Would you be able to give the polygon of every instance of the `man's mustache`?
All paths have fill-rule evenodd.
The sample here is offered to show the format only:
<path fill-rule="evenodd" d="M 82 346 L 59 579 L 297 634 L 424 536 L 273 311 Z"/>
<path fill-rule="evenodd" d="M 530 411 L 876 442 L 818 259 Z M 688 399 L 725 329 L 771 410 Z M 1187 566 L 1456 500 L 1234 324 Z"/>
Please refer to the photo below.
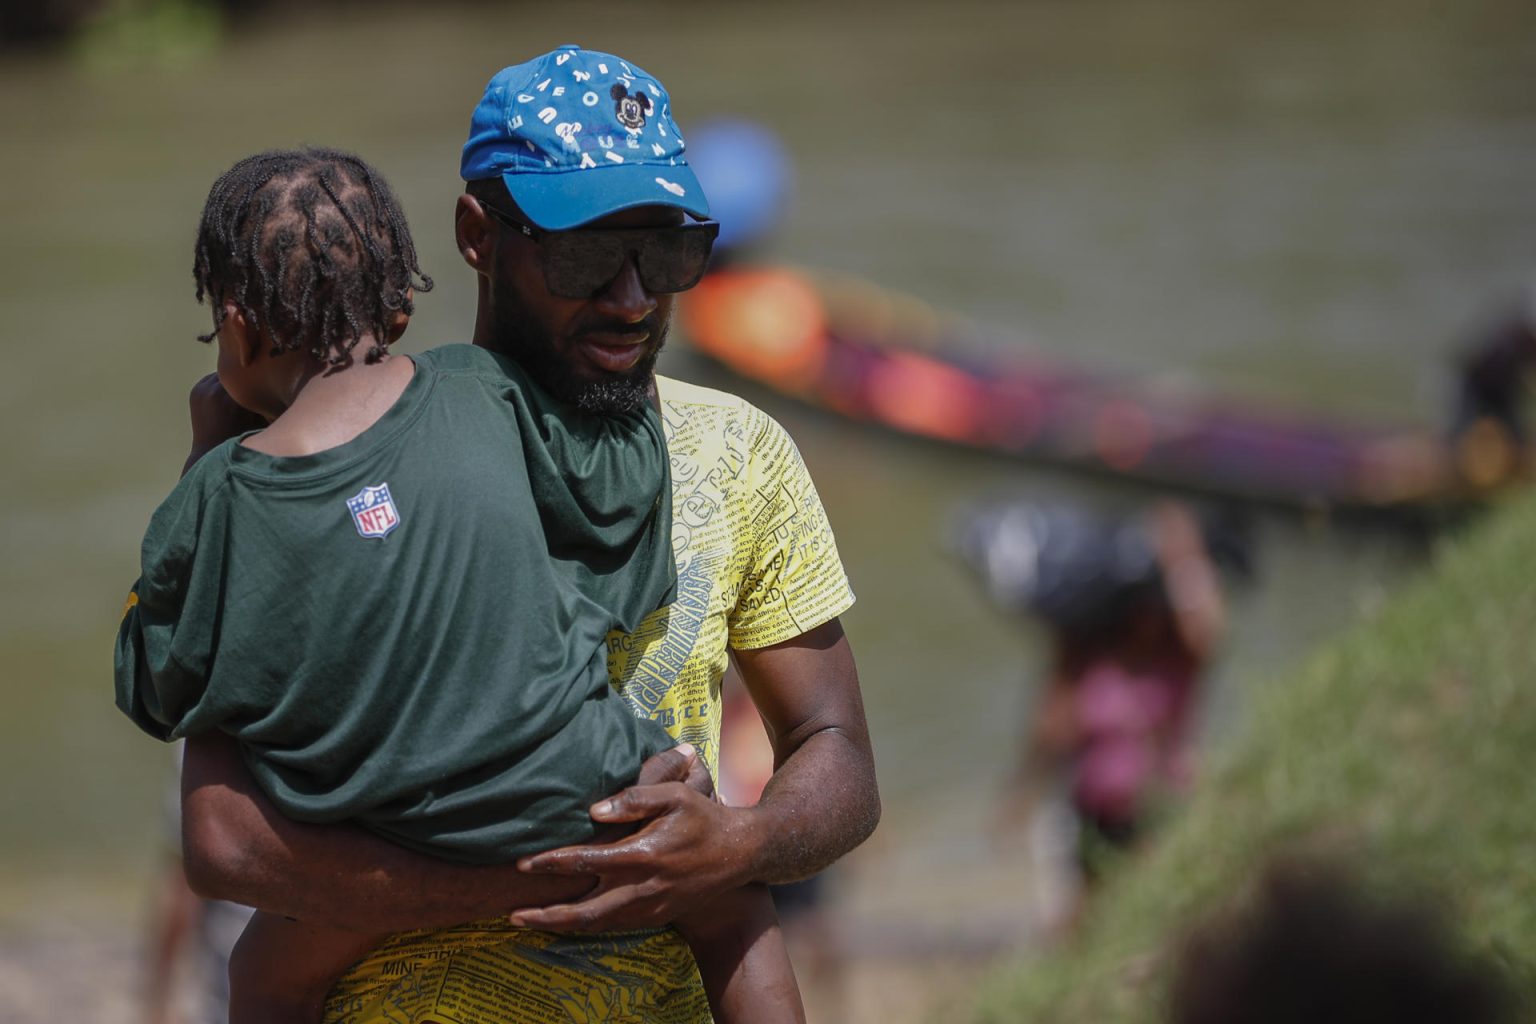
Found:
<path fill-rule="evenodd" d="M 645 333 L 649 335 L 649 341 L 656 342 L 663 338 L 668 323 L 655 312 L 637 321 L 622 321 L 614 319 L 605 319 L 582 325 L 572 336 L 577 337 L 593 334 L 615 334 L 619 335 Z"/>

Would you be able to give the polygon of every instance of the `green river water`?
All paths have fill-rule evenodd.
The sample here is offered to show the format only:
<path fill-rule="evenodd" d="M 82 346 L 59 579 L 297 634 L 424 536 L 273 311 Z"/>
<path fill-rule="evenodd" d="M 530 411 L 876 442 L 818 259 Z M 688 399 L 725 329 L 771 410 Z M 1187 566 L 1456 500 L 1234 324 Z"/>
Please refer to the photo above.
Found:
<path fill-rule="evenodd" d="M 111 707 L 110 645 L 145 523 L 186 454 L 185 390 L 212 365 L 189 275 L 193 227 L 209 182 L 236 158 L 261 148 L 313 141 L 357 150 L 383 169 L 399 191 L 437 290 L 423 297 L 404 349 L 468 339 L 474 296 L 449 235 L 461 136 L 484 81 L 495 69 L 566 41 L 621 52 L 668 83 L 682 124 L 719 114 L 755 117 L 779 130 L 799 170 L 794 202 L 769 256 L 861 275 L 975 319 L 1006 340 L 1098 369 L 1164 378 L 1333 414 L 1435 423 L 1442 412 L 1444 351 L 1484 308 L 1536 273 L 1536 6 L 1525 0 L 1238 3 L 1204 0 L 987 3 L 379 5 L 326 14 L 283 13 L 220 40 L 98 40 L 84 55 L 14 56 L 0 62 L 0 545 L 0 923 L 52 908 L 69 893 L 131 907 L 161 832 L 170 757 Z M 742 387 L 789 426 L 819 482 L 860 601 L 848 617 L 878 748 L 887 815 L 880 838 L 848 868 L 921 879 L 925 865 L 980 861 L 986 807 L 1008 769 L 1041 655 L 1040 637 L 998 614 L 940 547 L 941 528 L 958 503 L 998 490 L 1126 507 L 1149 492 L 898 439 Z M 1219 669 L 1208 732 L 1240 725 L 1245 692 L 1376 603 L 1418 563 L 1419 545 L 1397 534 L 1332 529 L 1273 514 L 1258 520 L 1260 580 L 1233 598 L 1234 631 Z M 738 385 L 675 343 L 663 369 L 716 387 Z"/>

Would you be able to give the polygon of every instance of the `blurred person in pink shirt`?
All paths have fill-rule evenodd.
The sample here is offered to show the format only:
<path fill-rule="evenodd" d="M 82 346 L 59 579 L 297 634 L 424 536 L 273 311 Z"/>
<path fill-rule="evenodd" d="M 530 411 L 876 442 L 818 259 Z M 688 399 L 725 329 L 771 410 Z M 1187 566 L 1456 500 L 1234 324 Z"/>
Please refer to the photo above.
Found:
<path fill-rule="evenodd" d="M 1054 788 L 1065 787 L 1075 834 L 1075 858 L 1080 875 L 1092 882 L 1114 851 L 1130 847 L 1143 832 L 1158 803 L 1186 788 L 1193 774 L 1193 725 L 1205 672 L 1224 633 L 1226 616 L 1219 566 L 1248 571 L 1248 539 L 1240 524 L 1228 517 L 1202 519 L 1187 505 L 1167 500 L 1136 516 L 1112 521 L 1078 509 L 1011 502 L 982 507 L 969 515 L 955 543 L 960 555 L 979 570 L 994 600 L 1047 626 L 1051 648 L 1049 677 L 1032 707 L 1019 759 L 1001 808 L 999 826 L 1005 832 L 1034 816 Z"/>

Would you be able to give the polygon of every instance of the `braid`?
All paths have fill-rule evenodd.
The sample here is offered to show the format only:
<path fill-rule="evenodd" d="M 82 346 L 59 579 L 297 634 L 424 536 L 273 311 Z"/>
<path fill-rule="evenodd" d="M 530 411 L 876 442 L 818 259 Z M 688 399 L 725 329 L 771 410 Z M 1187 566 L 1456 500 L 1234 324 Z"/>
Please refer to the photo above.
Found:
<path fill-rule="evenodd" d="M 194 252 L 195 297 L 214 306 L 214 328 L 198 339 L 211 342 L 222 326 L 226 302 L 237 307 L 254 329 L 265 329 L 273 339 L 273 355 L 298 349 L 329 365 L 345 364 L 364 335 L 374 338 L 364 360 L 372 362 L 384 356 L 396 313 L 413 314 L 412 289 L 431 290 L 434 282 L 421 271 L 406 219 L 387 183 L 363 159 L 327 148 L 264 152 L 240 161 L 213 184 L 204 208 Z"/>

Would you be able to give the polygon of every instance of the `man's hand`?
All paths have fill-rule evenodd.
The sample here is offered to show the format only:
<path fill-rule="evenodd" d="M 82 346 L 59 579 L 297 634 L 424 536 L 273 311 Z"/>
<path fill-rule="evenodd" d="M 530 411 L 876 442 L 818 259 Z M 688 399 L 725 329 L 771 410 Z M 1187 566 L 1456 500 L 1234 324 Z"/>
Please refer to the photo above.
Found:
<path fill-rule="evenodd" d="M 223 387 L 216 373 L 210 373 L 199 380 L 193 387 L 189 396 L 189 407 L 193 437 L 191 451 L 183 469 L 183 473 L 211 449 L 228 439 L 269 425 L 264 418 L 239 406 Z"/>
<path fill-rule="evenodd" d="M 523 858 L 518 867 L 533 875 L 596 877 L 597 885 L 574 902 L 521 909 L 510 916 L 514 925 L 558 931 L 623 930 L 664 925 L 703 907 L 717 895 L 750 883 L 783 883 L 816 874 L 867 837 L 880 818 L 872 754 L 852 655 L 837 619 L 788 641 L 762 649 L 735 652 L 736 665 L 764 720 L 775 755 L 776 769 L 756 807 L 732 809 L 676 783 L 634 787 L 593 806 L 593 818 L 604 823 L 645 822 L 637 832 L 610 844 L 568 847 Z"/>
<path fill-rule="evenodd" d="M 510 908 L 580 900 L 595 879 L 529 875 L 513 865 L 470 865 L 454 863 L 416 852 L 348 824 L 304 824 L 283 816 L 254 782 L 233 737 L 213 731 L 187 740 L 183 779 L 183 839 L 187 880 L 199 895 L 247 904 L 284 916 L 360 932 L 390 932 L 448 926 L 507 913 Z M 701 800 L 710 789 L 708 774 L 691 745 L 660 751 L 642 765 L 640 776 L 648 785 L 690 785 Z"/>
<path fill-rule="evenodd" d="M 648 787 L 670 782 L 682 783 L 705 797 L 714 797 L 714 785 L 708 769 L 692 744 L 684 743 L 655 754 L 643 762 L 639 770 L 636 783 L 636 787 Z"/>
<path fill-rule="evenodd" d="M 673 782 L 651 785 L 637 785 L 593 806 L 593 820 L 610 824 L 645 822 L 638 832 L 610 844 L 566 847 L 522 859 L 518 866 L 527 873 L 597 877 L 598 885 L 577 902 L 522 909 L 510 915 L 513 925 L 552 931 L 610 931 L 660 927 L 717 894 L 738 887 L 749 880 L 739 865 L 750 864 L 754 857 L 742 853 L 755 843 L 752 808 L 729 808 L 683 783 Z"/>

